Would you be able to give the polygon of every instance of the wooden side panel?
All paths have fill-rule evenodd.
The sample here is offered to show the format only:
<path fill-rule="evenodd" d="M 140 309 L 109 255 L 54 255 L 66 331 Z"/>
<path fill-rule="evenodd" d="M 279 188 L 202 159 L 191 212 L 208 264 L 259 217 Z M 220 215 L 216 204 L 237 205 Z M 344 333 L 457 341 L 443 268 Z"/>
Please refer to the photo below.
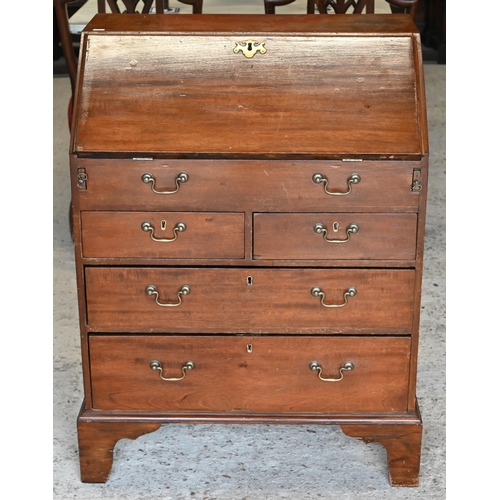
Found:
<path fill-rule="evenodd" d="M 90 336 L 90 349 L 92 376 L 93 408 L 100 410 L 122 410 L 208 412 L 329 412 L 384 412 L 405 411 L 408 376 L 410 338 L 396 338 L 232 337 L 215 337 Z M 347 361 L 354 363 L 354 370 L 343 373 L 343 380 L 336 382 L 323 382 L 308 366 L 313 360 L 321 364 L 323 378 L 339 378 L 339 368 Z M 150 362 L 156 360 L 161 364 L 164 378 L 181 378 L 183 364 L 190 360 L 194 362 L 194 369 L 186 372 L 186 377 L 180 381 L 162 381 L 158 372 L 150 369 Z"/>
<path fill-rule="evenodd" d="M 296 332 L 325 333 L 409 333 L 412 325 L 412 311 L 415 274 L 413 270 L 298 269 L 150 268 L 86 268 L 88 323 L 92 331 L 141 332 L 146 331 L 181 333 L 292 333 Z M 345 307 L 328 308 L 321 305 L 320 298 L 312 295 L 312 287 L 320 287 L 325 294 L 325 304 L 342 304 L 345 300 L 344 295 L 349 287 L 356 287 L 357 295 L 348 298 Z M 182 297 L 182 303 L 174 307 L 158 306 L 154 296 L 147 295 L 146 288 L 150 285 L 157 287 L 159 303 L 178 303 L 178 292 L 184 284 L 190 287 L 190 294 Z"/>

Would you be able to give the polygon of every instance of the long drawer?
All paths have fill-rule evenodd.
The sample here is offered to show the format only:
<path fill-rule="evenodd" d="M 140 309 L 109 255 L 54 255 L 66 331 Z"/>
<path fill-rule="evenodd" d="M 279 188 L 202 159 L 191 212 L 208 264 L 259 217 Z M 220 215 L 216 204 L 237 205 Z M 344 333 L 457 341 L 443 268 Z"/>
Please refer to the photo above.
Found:
<path fill-rule="evenodd" d="M 91 331 L 116 331 L 135 332 L 148 331 L 178 333 L 294 333 L 409 333 L 412 325 L 415 273 L 413 269 L 335 269 L 147 268 L 89 267 L 85 270 L 88 324 Z"/>
<path fill-rule="evenodd" d="M 415 253 L 417 222 L 417 214 L 312 213 L 302 214 L 298 213 L 268 214 L 254 213 L 253 254 L 254 259 L 273 259 L 277 260 L 296 259 L 312 260 L 317 259 L 367 259 L 371 260 L 388 259 L 415 259 Z"/>
<path fill-rule="evenodd" d="M 410 339 L 403 337 L 295 337 L 209 336 L 111 336 L 91 335 L 89 339 L 92 376 L 92 407 L 98 410 L 201 412 L 304 412 L 308 413 L 389 412 L 405 411 L 407 407 L 407 393 L 409 374 Z M 325 379 L 342 379 L 335 381 L 322 381 L 319 376 Z"/>
<path fill-rule="evenodd" d="M 366 161 L 360 162 L 318 161 L 184 160 L 158 160 L 149 161 L 80 159 L 78 172 L 87 180 L 81 186 L 79 194 L 81 210 L 128 210 L 261 212 L 328 211 L 365 211 L 417 212 L 420 194 L 411 190 L 416 172 L 420 173 L 420 164 L 416 162 L 394 161 Z"/>
<path fill-rule="evenodd" d="M 96 212 L 82 212 L 83 257 L 97 257 L 126 258 L 130 257 L 165 258 L 198 258 L 203 259 L 244 258 L 244 214 L 239 213 L 181 212 Z"/>

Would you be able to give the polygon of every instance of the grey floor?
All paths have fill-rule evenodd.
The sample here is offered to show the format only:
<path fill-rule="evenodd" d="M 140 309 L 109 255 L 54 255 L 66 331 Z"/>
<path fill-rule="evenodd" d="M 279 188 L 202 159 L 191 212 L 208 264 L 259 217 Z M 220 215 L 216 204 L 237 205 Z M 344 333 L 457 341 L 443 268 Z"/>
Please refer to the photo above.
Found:
<path fill-rule="evenodd" d="M 367 444 L 347 437 L 336 427 L 325 426 L 209 425 L 167 425 L 134 441 L 126 439 L 120 440 L 115 448 L 112 472 L 106 485 L 80 483 L 76 428 L 76 419 L 83 396 L 81 374 L 75 275 L 73 249 L 68 227 L 68 208 L 70 197 L 68 161 L 69 136 L 66 115 L 70 87 L 68 78 L 60 77 L 53 79 L 54 143 L 53 183 L 54 197 L 54 377 L 54 404 L 53 427 L 54 455 L 54 499 L 124 499 L 269 500 L 280 499 L 301 500 L 318 499 L 445 499 L 445 161 L 445 86 L 446 66 L 429 63 L 425 67 L 431 159 L 429 198 L 427 220 L 418 386 L 417 391 L 424 424 L 420 486 L 416 488 L 390 488 L 387 476 L 386 452 L 382 445 L 375 443 Z"/>

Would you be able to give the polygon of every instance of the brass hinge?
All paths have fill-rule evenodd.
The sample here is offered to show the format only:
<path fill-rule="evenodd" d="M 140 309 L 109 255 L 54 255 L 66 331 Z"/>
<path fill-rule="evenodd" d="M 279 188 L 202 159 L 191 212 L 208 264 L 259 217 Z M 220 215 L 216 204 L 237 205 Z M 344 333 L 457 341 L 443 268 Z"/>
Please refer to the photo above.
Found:
<path fill-rule="evenodd" d="M 412 193 L 420 193 L 423 187 L 420 180 L 421 176 L 421 169 L 419 168 L 417 169 L 413 169 L 413 174 L 411 190 Z"/>
<path fill-rule="evenodd" d="M 77 183 L 78 187 L 82 190 L 86 190 L 87 188 L 87 184 L 88 176 L 87 176 L 85 168 L 80 168 L 76 171 L 78 172 L 77 177 Z"/>

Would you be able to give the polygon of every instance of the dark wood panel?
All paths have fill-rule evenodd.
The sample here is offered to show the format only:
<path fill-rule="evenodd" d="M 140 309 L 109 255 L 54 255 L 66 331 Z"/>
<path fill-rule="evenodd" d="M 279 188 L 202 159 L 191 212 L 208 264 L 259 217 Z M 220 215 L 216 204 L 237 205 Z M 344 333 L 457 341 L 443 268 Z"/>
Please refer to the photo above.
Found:
<path fill-rule="evenodd" d="M 415 255 L 417 214 L 366 214 L 354 213 L 350 214 L 340 213 L 334 214 L 330 213 L 302 214 L 254 214 L 254 259 L 333 259 L 371 259 L 375 260 L 388 259 L 414 259 Z M 317 233 L 318 224 L 322 225 L 325 232 Z M 328 240 L 333 240 L 338 242 L 325 241 L 325 235 Z"/>
<path fill-rule="evenodd" d="M 209 411 L 242 412 L 384 412 L 405 411 L 409 365 L 410 339 L 404 338 L 223 337 L 91 336 L 89 340 L 92 372 L 93 408 L 100 410 L 141 410 L 205 412 Z M 323 378 L 340 378 L 339 370 L 347 360 L 353 363 L 354 369 L 342 373 L 343 379 L 338 382 L 326 382 L 319 379 L 316 372 L 310 370 L 309 365 L 314 360 L 321 365 Z M 165 378 L 181 378 L 183 365 L 190 360 L 194 362 L 194 369 L 186 371 L 185 379 L 178 381 L 161 381 L 159 372 L 150 368 L 151 361 L 159 361 Z"/>
<path fill-rule="evenodd" d="M 86 160 L 78 160 L 78 169 L 84 169 L 88 179 L 85 188 L 75 193 L 78 197 L 81 210 L 108 210 L 213 211 L 294 212 L 298 211 L 325 212 L 361 211 L 366 212 L 417 212 L 420 195 L 411 191 L 415 169 L 421 169 L 420 162 L 376 161 L 349 162 L 337 161 L 299 161 L 169 160 L 142 161 L 126 160 Z M 182 173 L 186 173 L 189 179 L 173 194 L 157 194 L 153 192 L 151 184 L 142 182 L 142 176 L 147 173 L 154 177 L 156 190 L 173 191 L 177 188 L 175 180 Z M 317 173 L 328 181 L 327 190 L 331 192 L 347 192 L 349 180 L 353 174 L 359 174 L 360 182 L 351 186 L 351 193 L 342 196 L 330 195 L 325 192 L 325 182 L 315 183 L 312 177 Z"/>
<path fill-rule="evenodd" d="M 127 258 L 134 257 L 187 259 L 188 258 L 210 259 L 217 258 L 244 258 L 244 214 L 165 212 L 82 212 L 83 257 L 94 257 Z M 152 230 L 143 231 L 144 223 L 148 223 Z"/>
<path fill-rule="evenodd" d="M 413 270 L 386 270 L 278 269 L 170 268 L 96 268 L 86 268 L 88 323 L 92 331 L 117 331 L 138 332 L 145 331 L 196 333 L 274 333 L 302 332 L 323 333 L 409 333 L 412 325 L 412 312 L 415 274 Z M 163 307 L 158 305 L 154 296 L 147 295 L 146 290 L 149 284 L 157 288 L 160 303 L 178 303 L 177 295 L 183 284 L 190 287 L 190 294 L 182 297 L 182 303 L 175 307 Z M 348 298 L 345 307 L 328 308 L 321 305 L 320 298 L 312 295 L 312 287 L 320 287 L 325 294 L 325 304 L 344 304 L 344 295 L 349 287 L 356 287 L 357 295 Z"/>
<path fill-rule="evenodd" d="M 228 34 L 215 30 L 209 34 L 177 33 L 150 34 L 146 44 L 141 34 L 88 33 L 82 74 L 80 107 L 75 135 L 75 151 L 81 153 L 141 153 L 177 155 L 232 157 L 245 154 L 272 155 L 378 155 L 386 157 L 424 154 L 418 117 L 418 95 L 414 72 L 414 38 L 410 36 L 374 36 L 370 34 L 341 36 L 332 24 L 330 36 L 273 35 L 262 34 L 257 42 L 264 43 L 266 52 L 249 58 L 233 50 L 243 41 L 255 37 L 254 33 Z"/>
<path fill-rule="evenodd" d="M 364 34 L 375 36 L 382 34 L 403 35 L 414 34 L 418 32 L 410 17 L 403 15 L 394 15 L 376 14 L 369 16 L 335 16 L 277 15 L 272 16 L 231 14 L 223 15 L 217 15 L 205 14 L 201 17 L 196 17 L 196 23 L 188 16 L 160 16 L 136 15 L 133 20 L 134 26 L 131 25 L 132 20 L 125 16 L 114 15 L 110 14 L 102 15 L 97 14 L 87 27 L 88 33 L 97 28 L 105 30 L 105 33 L 131 33 L 139 31 L 145 33 L 171 32 L 188 33 L 240 33 L 244 32 L 263 33 L 304 34 L 323 36 L 330 36 L 335 33 Z"/>

